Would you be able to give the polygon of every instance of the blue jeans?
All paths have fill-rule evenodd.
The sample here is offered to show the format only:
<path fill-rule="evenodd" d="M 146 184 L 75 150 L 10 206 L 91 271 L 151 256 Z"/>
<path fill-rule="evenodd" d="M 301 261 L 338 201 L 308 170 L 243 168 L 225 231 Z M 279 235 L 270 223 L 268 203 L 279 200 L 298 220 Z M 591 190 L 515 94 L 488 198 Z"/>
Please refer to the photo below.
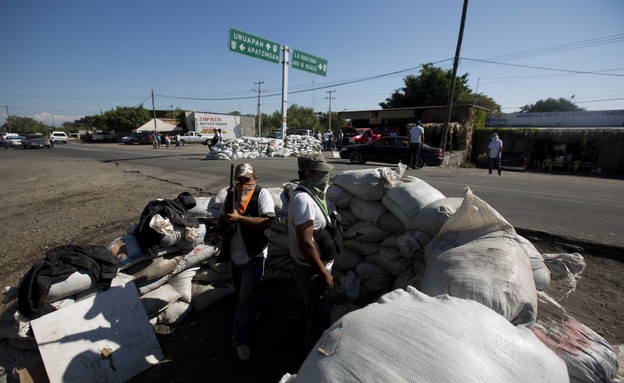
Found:
<path fill-rule="evenodd" d="M 246 265 L 237 265 L 231 262 L 233 283 L 238 299 L 238 303 L 233 324 L 233 333 L 232 340 L 234 347 L 249 344 L 252 329 L 258 311 L 258 307 L 266 303 L 265 298 L 261 291 L 265 259 L 261 257 L 253 257 Z"/>
<path fill-rule="evenodd" d="M 309 353 L 323 333 L 331 325 L 331 291 L 327 291 L 324 287 L 325 283 L 323 277 L 314 271 L 311 267 L 303 266 L 293 262 L 293 276 L 304 303 L 305 311 L 306 328 L 305 337 L 305 354 Z"/>
<path fill-rule="evenodd" d="M 494 163 L 496 163 L 496 165 L 498 172 L 499 176 L 501 173 L 501 157 L 493 157 L 495 158 L 489 157 L 488 166 L 489 174 L 492 174 Z"/>

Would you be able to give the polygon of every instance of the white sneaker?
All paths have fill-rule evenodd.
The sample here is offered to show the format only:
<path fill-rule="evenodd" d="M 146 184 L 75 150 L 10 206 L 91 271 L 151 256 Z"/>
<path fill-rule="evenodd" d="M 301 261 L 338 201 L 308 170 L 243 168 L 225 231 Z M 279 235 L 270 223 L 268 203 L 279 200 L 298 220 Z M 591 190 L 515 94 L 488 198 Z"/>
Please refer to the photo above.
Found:
<path fill-rule="evenodd" d="M 239 359 L 243 361 L 248 361 L 250 358 L 250 349 L 248 345 L 240 345 L 236 347 L 237 354 Z"/>

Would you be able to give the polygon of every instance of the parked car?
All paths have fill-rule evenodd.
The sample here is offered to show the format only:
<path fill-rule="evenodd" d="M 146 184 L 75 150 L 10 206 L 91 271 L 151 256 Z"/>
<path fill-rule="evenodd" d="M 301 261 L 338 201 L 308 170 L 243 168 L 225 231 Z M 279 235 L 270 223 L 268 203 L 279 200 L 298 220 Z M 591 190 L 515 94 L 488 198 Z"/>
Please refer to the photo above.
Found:
<path fill-rule="evenodd" d="M 273 131 L 266 137 L 271 138 L 278 139 L 282 139 L 282 132 L 280 131 Z"/>
<path fill-rule="evenodd" d="M 146 132 L 133 132 L 128 136 L 122 137 L 122 142 L 129 145 L 132 144 L 151 144 L 150 135 L 152 133 Z"/>
<path fill-rule="evenodd" d="M 51 135 L 50 136 L 50 140 L 53 143 L 61 142 L 62 143 L 67 144 L 68 137 L 67 136 L 65 132 L 61 131 L 53 131 Z"/>
<path fill-rule="evenodd" d="M 43 147 L 51 148 L 52 144 L 50 140 L 41 133 L 28 133 L 21 141 L 22 145 L 24 149 L 35 148 L 45 148 Z"/>
<path fill-rule="evenodd" d="M 379 162 L 396 164 L 400 161 L 404 164 L 408 164 L 411 157 L 411 152 L 408 137 L 404 136 L 386 136 L 366 144 L 354 145 L 349 145 L 342 148 L 339 153 L 340 157 L 344 159 L 349 159 L 350 162 L 356 164 L 363 164 L 369 161 L 374 162 Z M 443 153 L 442 149 L 433 147 L 423 144 L 419 156 L 427 166 L 439 166 L 443 160 Z"/>
<path fill-rule="evenodd" d="M 352 144 L 365 144 L 380 138 L 383 136 L 380 133 L 370 128 L 356 128 L 349 126 L 345 126 L 340 128 L 343 134 L 344 140 L 343 144 L 349 145 Z"/>
<path fill-rule="evenodd" d="M 528 163 L 528 159 L 523 151 L 507 151 L 503 150 L 501 154 L 501 168 L 505 170 L 514 170 L 523 171 L 527 169 Z"/>
<path fill-rule="evenodd" d="M 16 134 L 12 134 L 10 133 L 5 136 L 5 138 L 9 147 L 22 147 L 22 137 Z"/>

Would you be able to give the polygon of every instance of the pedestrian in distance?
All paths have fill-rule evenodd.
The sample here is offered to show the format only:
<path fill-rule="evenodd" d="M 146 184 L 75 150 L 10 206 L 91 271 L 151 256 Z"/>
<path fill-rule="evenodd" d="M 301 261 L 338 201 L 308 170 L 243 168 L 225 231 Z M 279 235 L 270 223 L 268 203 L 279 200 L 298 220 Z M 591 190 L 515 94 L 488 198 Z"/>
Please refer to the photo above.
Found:
<path fill-rule="evenodd" d="M 164 136 L 165 144 L 165 148 L 168 149 L 170 148 L 171 144 L 171 138 L 168 134 Z"/>
<path fill-rule="evenodd" d="M 420 168 L 419 154 L 423 143 L 425 138 L 424 129 L 421 125 L 421 121 L 417 120 L 415 124 L 410 124 L 407 126 L 408 130 L 408 137 L 409 147 L 411 150 L 411 158 L 408 167 L 410 166 L 414 169 L 418 167 Z"/>
<path fill-rule="evenodd" d="M 316 231 L 323 228 L 327 225 L 327 205 L 325 197 L 325 193 L 329 180 L 329 171 L 334 168 L 326 162 L 322 154 L 316 153 L 303 156 L 298 158 L 298 167 L 299 185 L 291 195 L 288 204 L 288 225 L 290 252 L 293 259 L 293 277 L 303 301 L 306 325 L 304 351 L 306 356 L 331 323 L 331 296 L 330 291 L 335 285 L 330 271 L 331 263 L 324 260 L 314 236 Z"/>
<path fill-rule="evenodd" d="M 495 133 L 491 135 L 491 140 L 488 146 L 489 150 L 488 167 L 488 174 L 491 175 L 495 163 L 498 171 L 498 175 L 501 176 L 502 171 L 501 170 L 501 159 L 503 144 L 502 140 L 500 140 L 498 135 L 499 134 Z"/>
<path fill-rule="evenodd" d="M 159 149 L 161 145 L 162 137 L 162 135 L 158 133 L 156 135 L 156 139 L 157 149 Z"/>
<path fill-rule="evenodd" d="M 181 140 L 179 132 L 177 135 L 176 133 L 175 142 L 175 146 L 177 149 L 181 149 Z"/>
<path fill-rule="evenodd" d="M 229 259 L 231 265 L 232 281 L 238 300 L 233 325 L 232 342 L 239 358 L 243 361 L 248 361 L 251 356 L 250 342 L 253 326 L 260 308 L 266 304 L 266 299 L 261 291 L 265 260 L 267 256 L 269 239 L 265 234 L 275 216 L 274 202 L 269 191 L 257 185 L 257 177 L 254 168 L 248 163 L 238 164 L 234 172 L 235 185 L 233 192 L 228 194 L 221 210 L 220 223 L 233 229 L 220 233 L 213 239 L 214 243 L 223 242 L 219 260 Z"/>

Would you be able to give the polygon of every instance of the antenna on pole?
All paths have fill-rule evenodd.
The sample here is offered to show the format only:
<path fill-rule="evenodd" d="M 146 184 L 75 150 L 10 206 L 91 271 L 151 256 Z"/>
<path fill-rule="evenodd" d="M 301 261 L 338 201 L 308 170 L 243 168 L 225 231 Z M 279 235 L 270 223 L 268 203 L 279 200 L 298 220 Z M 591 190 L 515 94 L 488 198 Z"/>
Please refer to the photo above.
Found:
<path fill-rule="evenodd" d="M 337 92 L 334 90 L 330 90 L 325 92 L 329 94 L 329 95 L 330 96 L 326 97 L 329 101 L 329 105 L 328 124 L 328 130 L 331 131 L 332 112 L 331 103 L 332 103 L 332 99 L 335 99 L 335 97 L 332 97 L 332 93 L 333 93 Z"/>

